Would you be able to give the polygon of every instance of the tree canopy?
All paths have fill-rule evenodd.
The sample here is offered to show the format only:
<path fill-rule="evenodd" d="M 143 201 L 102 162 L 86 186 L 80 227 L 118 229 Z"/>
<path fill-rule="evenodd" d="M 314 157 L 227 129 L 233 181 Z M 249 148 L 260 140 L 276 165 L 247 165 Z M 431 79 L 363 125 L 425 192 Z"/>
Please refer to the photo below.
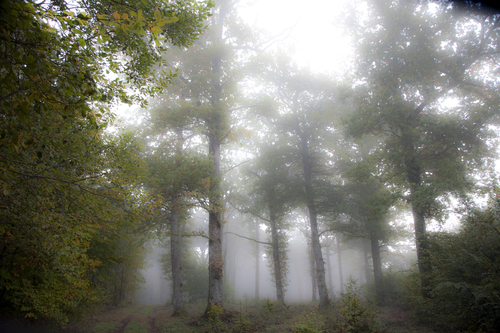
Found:
<path fill-rule="evenodd" d="M 130 266 L 141 267 L 139 251 L 125 249 L 121 243 L 129 236 L 129 243 L 141 247 L 139 220 L 150 208 L 141 202 L 141 193 L 133 186 L 142 173 L 142 164 L 138 157 L 140 147 L 135 139 L 128 134 L 112 135 L 105 130 L 115 116 L 109 111 L 112 101 L 131 102 L 141 100 L 145 94 L 155 93 L 171 80 L 175 73 L 153 70 L 152 66 L 160 61 L 159 52 L 163 50 L 160 41 L 166 39 L 178 46 L 189 46 L 202 31 L 211 3 L 207 2 L 122 1 L 48 1 L 39 3 L 28 1 L 2 1 L 0 7 L 0 134 L 0 287 L 0 303 L 29 317 L 46 317 L 64 323 L 75 309 L 99 300 L 96 267 L 111 266 L 126 257 Z M 107 254 L 98 250 L 108 249 Z"/>
<path fill-rule="evenodd" d="M 431 269 L 426 263 L 426 219 L 438 216 L 442 209 L 442 199 L 451 193 L 459 197 L 472 190 L 472 173 L 490 162 L 489 157 L 494 153 L 487 141 L 495 137 L 489 126 L 498 116 L 499 89 L 498 82 L 494 78 L 498 70 L 500 18 L 493 13 L 477 11 L 457 11 L 454 6 L 443 3 L 403 1 L 395 2 L 378 1 L 366 3 L 368 19 L 364 20 L 353 11 L 346 18 L 349 30 L 356 42 L 357 52 L 357 108 L 347 123 L 347 132 L 353 136 L 361 136 L 369 133 L 384 136 L 384 142 L 378 151 L 379 173 L 387 181 L 402 187 L 409 193 L 406 198 L 412 207 L 420 272 L 425 274 Z M 446 105 L 447 100 L 455 102 L 455 106 Z"/>

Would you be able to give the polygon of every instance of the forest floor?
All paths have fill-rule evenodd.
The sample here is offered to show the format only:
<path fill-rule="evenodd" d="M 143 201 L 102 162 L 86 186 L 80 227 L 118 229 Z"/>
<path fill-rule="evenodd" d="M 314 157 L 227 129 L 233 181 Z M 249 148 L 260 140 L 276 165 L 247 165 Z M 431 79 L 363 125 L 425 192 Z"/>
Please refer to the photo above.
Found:
<path fill-rule="evenodd" d="M 200 332 L 357 332 L 353 330 L 347 330 L 345 325 L 343 326 L 340 312 L 335 308 L 324 312 L 318 311 L 316 306 L 312 304 L 293 304 L 281 308 L 264 302 L 259 306 L 228 306 L 223 314 L 216 320 L 202 319 L 204 308 L 203 304 L 187 305 L 186 314 L 180 317 L 171 317 L 172 307 L 163 305 L 147 305 L 133 304 L 128 306 L 99 313 L 92 316 L 77 324 L 70 324 L 63 332 L 94 333 L 160 333 L 173 332 L 177 333 L 190 332 L 196 333 Z M 409 312 L 398 306 L 387 306 L 374 309 L 375 319 L 378 323 L 378 332 L 395 333 L 428 333 L 435 332 L 430 328 L 417 322 Z"/>

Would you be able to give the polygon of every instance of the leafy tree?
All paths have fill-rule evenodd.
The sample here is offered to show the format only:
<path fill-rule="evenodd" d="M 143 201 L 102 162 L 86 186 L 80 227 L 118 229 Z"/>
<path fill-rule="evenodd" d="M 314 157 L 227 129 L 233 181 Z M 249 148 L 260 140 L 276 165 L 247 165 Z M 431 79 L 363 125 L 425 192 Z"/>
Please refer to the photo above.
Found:
<path fill-rule="evenodd" d="M 2 132 L 3 139 L 9 138 L 16 147 L 20 145 L 17 123 L 29 128 L 32 113 L 50 109 L 65 118 L 80 114 L 93 123 L 99 123 L 99 113 L 106 111 L 108 101 L 118 98 L 125 102 L 140 99 L 140 95 L 130 95 L 126 88 L 137 88 L 141 94 L 153 93 L 169 82 L 173 75 L 164 71 L 152 71 L 152 65 L 161 60 L 158 53 L 165 50 L 160 43 L 151 42 L 165 39 L 178 46 L 188 46 L 204 29 L 202 23 L 208 14 L 211 3 L 185 1 L 165 2 L 160 0 L 145 2 L 133 0 L 120 2 L 110 1 L 51 1 L 40 3 L 32 1 L 10 1 L 3 1 L 1 7 L 1 31 L 2 73 L 0 89 L 2 93 L 1 104 L 2 113 L 8 122 Z M 124 78 L 113 78 L 122 73 Z M 100 112 L 95 112 L 96 106 L 100 108 Z"/>
<path fill-rule="evenodd" d="M 214 305 L 222 306 L 223 288 L 223 255 L 222 242 L 223 212 L 222 169 L 223 161 L 222 146 L 236 135 L 231 128 L 231 120 L 230 116 L 239 105 L 237 83 L 241 76 L 237 70 L 238 65 L 237 56 L 244 56 L 242 52 L 237 53 L 235 49 L 241 44 L 249 42 L 250 38 L 236 15 L 236 2 L 228 1 L 221 1 L 216 4 L 212 12 L 210 29 L 189 49 L 168 53 L 164 56 L 166 64 L 175 64 L 179 69 L 175 83 L 169 90 L 170 95 L 162 97 L 166 100 L 175 100 L 176 114 L 180 117 L 188 117 L 193 130 L 192 134 L 196 136 L 199 144 L 195 149 L 197 153 L 205 154 L 211 165 L 210 174 L 205 178 L 206 196 L 203 200 L 203 207 L 208 211 L 209 219 L 209 286 L 207 314 Z"/>
<path fill-rule="evenodd" d="M 291 164 L 286 155 L 282 153 L 288 149 L 280 149 L 276 142 L 270 145 L 263 144 L 259 149 L 260 154 L 256 159 L 254 164 L 245 168 L 248 175 L 254 176 L 253 188 L 248 195 L 254 200 L 251 207 L 246 211 L 263 220 L 269 227 L 269 231 L 271 235 L 270 245 L 268 249 L 269 255 L 272 260 L 270 266 L 275 284 L 277 301 L 283 305 L 287 283 L 286 278 L 288 272 L 286 231 L 288 227 L 286 220 L 286 216 L 297 201 L 301 189 L 300 185 L 290 175 L 290 168 Z"/>
<path fill-rule="evenodd" d="M 166 38 L 178 45 L 189 45 L 204 27 L 200 23 L 208 14 L 209 4 L 177 2 L 51 1 L 39 3 L 28 1 L 2 1 L 0 7 L 0 118 L 0 169 L 0 304 L 29 317 L 47 317 L 62 323 L 66 322 L 70 313 L 82 305 L 97 301 L 100 295 L 93 278 L 99 266 L 104 264 L 107 254 L 97 252 L 107 246 L 95 246 L 100 236 L 115 244 L 123 242 L 149 207 L 141 204 L 141 193 L 134 190 L 133 185 L 142 172 L 142 164 L 138 158 L 139 147 L 130 135 L 111 136 L 104 131 L 114 118 L 108 108 L 113 100 L 131 101 L 140 99 L 140 94 L 154 93 L 170 80 L 171 75 L 155 77 L 150 66 L 158 60 L 157 51 L 161 48 L 147 40 Z M 129 96 L 126 89 L 139 86 L 138 95 Z M 122 254 L 116 246 L 115 258 L 108 259 L 117 263 Z M 154 88 L 148 87 L 147 82 L 156 82 Z"/>
<path fill-rule="evenodd" d="M 133 302 L 137 291 L 145 281 L 140 271 L 146 268 L 145 261 L 147 235 L 143 226 L 132 221 L 129 221 L 129 225 L 122 226 L 117 232 L 111 233 L 100 232 L 93 237 L 92 244 L 87 251 L 88 257 L 99 262 L 99 264 L 94 270 L 90 276 L 92 287 L 96 289 L 99 295 L 98 304 L 106 306 L 121 306 Z M 79 307 L 76 311 L 81 311 L 85 308 Z"/>
<path fill-rule="evenodd" d="M 500 202 L 498 195 L 498 189 L 494 189 L 488 207 L 484 209 L 476 209 L 469 212 L 463 219 L 461 228 L 455 233 L 440 232 L 429 234 L 429 248 L 430 252 L 429 261 L 433 268 L 430 279 L 429 299 L 425 299 L 425 303 L 419 293 L 413 293 L 414 301 L 421 304 L 425 304 L 423 308 L 417 308 L 420 314 L 433 321 L 442 329 L 446 331 L 497 331 L 500 327 L 498 312 L 500 308 L 500 284 L 498 278 L 500 267 L 500 222 L 499 218 Z"/>
<path fill-rule="evenodd" d="M 320 307 L 328 306 L 329 302 L 326 285 L 324 263 L 319 239 L 318 214 L 318 203 L 323 200 L 321 190 L 331 185 L 328 176 L 330 168 L 326 150 L 339 135 L 335 128 L 335 121 L 339 116 L 342 109 L 342 103 L 335 104 L 339 97 L 339 90 L 337 86 L 330 78 L 312 74 L 305 70 L 300 70 L 285 56 L 279 55 L 263 66 L 261 79 L 267 83 L 261 99 L 271 101 L 267 103 L 269 107 L 261 111 L 262 117 L 268 119 L 272 131 L 286 140 L 291 151 L 290 156 L 300 171 L 297 175 L 301 182 L 304 194 L 302 201 L 307 208 L 309 216 L 312 246 L 316 268 L 316 274 L 320 298 Z"/>
<path fill-rule="evenodd" d="M 1 239 L 0 274 L 1 304 L 30 317 L 48 317 L 63 323 L 67 321 L 68 315 L 81 305 L 97 301 L 100 296 L 92 287 L 92 274 L 102 262 L 104 254 L 93 255 L 89 252 L 97 237 L 112 238 L 123 228 L 125 234 L 142 217 L 142 208 L 136 202 L 141 198 L 132 192 L 130 186 L 141 172 L 140 162 L 136 158 L 138 149 L 130 138 L 112 139 L 83 120 L 70 124 L 59 120 L 56 114 L 37 116 L 37 128 L 25 133 L 25 139 L 34 143 L 23 148 L 15 155 L 8 154 L 6 148 L 2 152 L 2 168 L 10 186 L 4 187 L 1 199 L 0 224 Z"/>
<path fill-rule="evenodd" d="M 170 257 L 172 285 L 173 317 L 182 314 L 183 306 L 182 285 L 181 238 L 185 233 L 181 232 L 182 225 L 189 216 L 190 209 L 206 200 L 208 193 L 208 180 L 212 170 L 211 163 L 191 145 L 192 139 L 196 139 L 196 121 L 189 112 L 186 112 L 183 100 L 178 100 L 178 88 L 174 79 L 173 85 L 169 87 L 166 94 L 160 96 L 151 102 L 151 106 L 142 116 L 142 122 L 139 126 L 141 135 L 145 144 L 149 147 L 145 157 L 149 167 L 149 174 L 146 180 L 145 184 L 149 191 L 159 196 L 160 203 L 156 218 L 157 223 L 152 224 L 151 228 L 163 236 L 167 229 L 170 236 Z"/>
<path fill-rule="evenodd" d="M 399 196 L 398 191 L 389 191 L 379 180 L 372 175 L 377 172 L 377 165 L 369 152 L 375 150 L 378 144 L 377 138 L 366 137 L 363 141 L 357 144 L 352 142 L 345 147 L 342 154 L 343 158 L 338 163 L 346 182 L 340 192 L 342 197 L 333 204 L 342 205 L 342 209 L 338 208 L 331 210 L 349 217 L 349 225 L 338 223 L 331 226 L 333 228 L 355 238 L 359 237 L 369 239 L 373 266 L 373 274 L 378 301 L 382 303 L 384 299 L 382 265 L 380 249 L 382 242 L 387 242 L 391 234 L 388 217 L 389 209 L 394 206 Z"/>
<path fill-rule="evenodd" d="M 353 11 L 346 15 L 347 26 L 351 32 L 357 46 L 357 108 L 348 121 L 348 133 L 354 136 L 361 136 L 370 133 L 383 136 L 385 142 L 376 153 L 379 169 L 376 174 L 389 183 L 399 186 L 407 192 L 407 200 L 412 206 L 419 270 L 423 278 L 421 283 L 426 284 L 425 277 L 432 270 L 428 260 L 426 220 L 440 215 L 444 196 L 451 194 L 462 196 L 471 189 L 473 182 L 472 173 L 488 163 L 488 158 L 493 151 L 487 143 L 492 137 L 489 125 L 498 114 L 499 91 L 497 80 L 493 79 L 498 69 L 498 40 L 500 28 L 500 18 L 494 14 L 471 10 L 458 11 L 453 4 L 411 1 L 370 1 L 362 4 L 366 9 L 367 17 L 361 17 Z M 454 107 L 444 101 L 455 101 Z"/>
<path fill-rule="evenodd" d="M 180 271 L 182 275 L 181 284 L 182 282 L 181 306 L 184 300 L 188 302 L 197 302 L 206 300 L 208 293 L 208 264 L 207 257 L 198 253 L 190 237 L 182 237 L 180 244 L 180 261 L 183 267 Z M 170 243 L 176 239 L 170 236 L 170 241 L 165 241 L 164 244 L 166 251 L 161 257 L 161 261 L 165 278 L 174 283 L 173 271 L 178 268 L 171 263 L 174 258 L 171 253 L 173 248 Z M 180 232 L 185 236 L 189 235 L 194 226 L 190 220 L 186 220 L 187 216 L 185 216 Z M 173 296 L 172 301 L 175 307 L 176 301 Z M 179 310 L 178 314 L 182 314 L 182 306 Z"/>

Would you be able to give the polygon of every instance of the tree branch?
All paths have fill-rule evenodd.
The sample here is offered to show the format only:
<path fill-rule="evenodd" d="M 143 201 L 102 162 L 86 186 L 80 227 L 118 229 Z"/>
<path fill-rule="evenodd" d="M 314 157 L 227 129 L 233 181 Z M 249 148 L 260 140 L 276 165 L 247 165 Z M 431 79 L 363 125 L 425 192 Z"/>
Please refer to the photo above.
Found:
<path fill-rule="evenodd" d="M 267 242 L 258 241 L 252 238 L 247 237 L 231 232 L 227 231 L 229 232 L 225 232 L 224 234 L 232 234 L 241 238 L 242 238 L 253 241 L 257 243 L 268 245 L 272 245 L 271 243 Z"/>

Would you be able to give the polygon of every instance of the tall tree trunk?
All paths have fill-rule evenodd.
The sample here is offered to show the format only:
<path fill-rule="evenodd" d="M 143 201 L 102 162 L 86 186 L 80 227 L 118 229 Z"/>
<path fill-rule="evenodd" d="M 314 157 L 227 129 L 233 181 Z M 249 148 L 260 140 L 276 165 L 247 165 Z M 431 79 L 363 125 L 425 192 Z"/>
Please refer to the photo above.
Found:
<path fill-rule="evenodd" d="M 212 16 L 215 32 L 214 47 L 216 55 L 212 58 L 212 88 L 211 104 L 213 109 L 207 119 L 209 148 L 209 154 L 213 162 L 213 169 L 210 181 L 209 198 L 209 286 L 207 307 L 205 312 L 207 315 L 213 306 L 223 306 L 223 270 L 224 264 L 223 260 L 222 247 L 223 207 L 222 201 L 221 180 L 221 163 L 220 156 L 221 142 L 224 135 L 222 132 L 223 123 L 222 96 L 221 82 L 222 70 L 222 60 L 221 56 L 223 41 L 223 27 L 227 4 L 223 4 L 219 9 L 218 15 Z"/>
<path fill-rule="evenodd" d="M 375 286 L 377 294 L 377 302 L 381 305 L 384 301 L 384 292 L 382 288 L 382 271 L 380 251 L 379 241 L 374 232 L 370 232 L 371 249 L 373 265 Z"/>
<path fill-rule="evenodd" d="M 255 242 L 256 246 L 256 259 L 255 284 L 255 299 L 258 300 L 260 299 L 260 285 L 259 287 L 260 279 L 260 242 L 259 244 L 260 238 L 260 220 L 256 219 L 255 225 L 256 229 L 255 231 L 256 235 L 256 241 L 258 242 Z"/>
<path fill-rule="evenodd" d="M 370 267 L 369 262 L 368 251 L 369 251 L 368 247 L 368 243 L 367 239 L 363 239 L 363 250 L 364 264 L 364 268 L 365 282 L 368 283 L 371 281 Z"/>
<path fill-rule="evenodd" d="M 173 200 L 172 210 L 170 216 L 170 230 L 171 234 L 170 236 L 172 282 L 172 293 L 173 311 L 172 316 L 178 316 L 182 314 L 183 304 L 182 286 L 181 257 L 181 239 L 179 223 L 179 214 L 181 199 L 178 198 Z M 184 141 L 182 129 L 177 127 L 176 132 L 177 138 L 175 155 L 179 158 L 182 154 Z M 175 163 L 179 168 L 180 164 L 179 161 Z"/>
<path fill-rule="evenodd" d="M 414 221 L 414 225 L 416 244 L 416 248 L 418 263 L 419 272 L 421 275 L 421 284 L 422 290 L 424 297 L 429 297 L 428 290 L 429 286 L 429 282 L 428 275 L 432 269 L 429 265 L 429 256 L 427 252 L 427 239 L 425 219 L 424 215 L 418 208 L 416 204 L 412 203 L 412 212 Z"/>
<path fill-rule="evenodd" d="M 209 153 L 212 157 L 213 163 L 213 169 L 209 193 L 209 282 L 208 299 L 206 313 L 210 311 L 213 306 L 222 306 L 223 298 L 223 270 L 224 266 L 222 248 L 222 223 L 223 219 L 220 184 L 220 140 L 213 135 L 209 135 L 209 144 L 210 146 Z"/>
<path fill-rule="evenodd" d="M 407 170 L 407 175 L 410 185 L 410 193 L 412 212 L 414 223 L 415 238 L 419 272 L 421 275 L 421 285 L 424 298 L 425 297 L 429 297 L 428 292 L 429 282 L 428 275 L 431 270 L 429 263 L 427 247 L 427 239 L 425 217 L 423 210 L 419 205 L 420 201 L 418 197 L 421 184 L 421 169 L 415 158 L 411 158 L 406 161 Z M 413 151 L 414 147 L 410 145 L 409 150 Z"/>
<path fill-rule="evenodd" d="M 338 268 L 339 272 L 340 291 L 342 293 L 344 292 L 343 273 L 342 267 L 341 252 L 342 251 L 341 249 L 339 235 L 336 235 L 337 251 Z"/>
<path fill-rule="evenodd" d="M 181 263 L 181 250 L 179 226 L 179 214 L 178 210 L 173 210 L 170 215 L 171 247 L 171 258 L 172 280 L 172 290 L 173 312 L 172 316 L 178 316 L 182 314 L 183 304 L 182 286 Z"/>
<path fill-rule="evenodd" d="M 329 252 L 329 248 L 326 248 L 326 257 L 328 276 L 329 288 L 330 292 L 330 296 L 333 297 L 333 283 L 332 270 L 330 256 Z"/>
<path fill-rule="evenodd" d="M 314 200 L 314 192 L 312 184 L 312 162 L 309 150 L 307 137 L 300 129 L 297 125 L 297 131 L 299 135 L 301 143 L 301 154 L 304 176 L 304 183 L 307 205 L 309 216 L 311 232 L 311 242 L 314 255 L 316 270 L 316 275 L 320 302 L 319 307 L 322 308 L 329 306 L 330 302 L 328 295 L 325 277 L 325 271 L 320 242 L 317 221 L 317 212 Z"/>
<path fill-rule="evenodd" d="M 228 263 L 229 261 L 227 253 L 228 243 L 229 241 L 228 236 L 229 228 L 228 226 L 226 230 L 226 234 L 225 238 L 223 235 L 223 249 L 224 247 L 223 254 L 223 260 L 224 264 L 223 273 L 223 285 L 227 285 L 225 284 L 228 283 L 229 278 L 230 274 L 229 276 L 228 266 L 229 267 Z"/>
<path fill-rule="evenodd" d="M 232 251 L 232 262 L 231 281 L 232 287 L 233 287 L 235 291 L 237 287 L 236 282 L 237 282 L 236 275 L 236 259 L 237 251 Z"/>
<path fill-rule="evenodd" d="M 270 203 L 269 207 L 270 215 L 270 222 L 272 243 L 273 261 L 274 272 L 277 301 L 281 304 L 284 304 L 284 299 L 283 276 L 279 247 L 279 240 L 277 228 L 277 221 L 275 212 L 273 207 Z"/>
<path fill-rule="evenodd" d="M 309 259 L 310 269 L 311 281 L 312 281 L 311 285 L 312 289 L 312 299 L 314 303 L 317 299 L 317 289 L 318 291 L 317 284 L 317 278 L 316 274 L 317 274 L 316 266 L 315 262 L 313 249 L 311 244 L 309 244 Z"/>

